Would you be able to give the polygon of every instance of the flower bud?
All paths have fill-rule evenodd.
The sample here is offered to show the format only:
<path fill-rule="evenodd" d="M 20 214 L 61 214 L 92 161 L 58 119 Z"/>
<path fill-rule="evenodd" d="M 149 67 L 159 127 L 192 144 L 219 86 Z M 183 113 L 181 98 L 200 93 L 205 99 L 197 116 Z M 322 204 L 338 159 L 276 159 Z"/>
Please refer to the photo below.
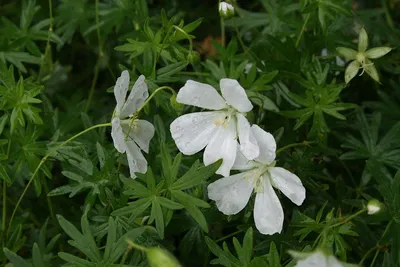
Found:
<path fill-rule="evenodd" d="M 370 199 L 367 205 L 368 213 L 366 214 L 371 215 L 378 213 L 381 210 L 382 206 L 382 205 L 379 201 L 375 199 L 371 199 L 371 201 Z"/>
<path fill-rule="evenodd" d="M 234 6 L 224 1 L 219 3 L 219 13 L 222 18 L 228 19 L 234 16 L 235 13 Z"/>
<path fill-rule="evenodd" d="M 154 248 L 148 248 L 146 252 L 148 260 L 150 267 L 181 267 L 180 263 L 177 260 L 174 256 L 167 251 L 163 249 L 156 247 L 152 247 Z"/>
<path fill-rule="evenodd" d="M 187 61 L 188 59 L 189 63 L 194 64 L 198 63 L 200 61 L 200 57 L 199 53 L 195 51 L 191 51 L 191 53 L 190 51 L 187 57 Z"/>

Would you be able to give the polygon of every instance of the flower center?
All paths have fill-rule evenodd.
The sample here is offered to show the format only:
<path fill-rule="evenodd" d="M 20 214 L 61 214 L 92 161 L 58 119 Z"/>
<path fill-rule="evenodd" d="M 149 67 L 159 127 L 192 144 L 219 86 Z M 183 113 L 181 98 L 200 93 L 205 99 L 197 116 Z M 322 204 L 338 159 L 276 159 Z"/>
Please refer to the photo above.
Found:
<path fill-rule="evenodd" d="M 261 164 L 260 162 L 257 168 L 258 169 L 254 177 L 257 177 L 254 186 L 254 191 L 257 193 L 262 193 L 264 190 L 264 184 L 263 182 L 264 174 L 269 171 L 269 168 L 274 167 L 276 163 L 276 161 L 274 161 L 269 164 Z M 268 180 L 269 178 L 269 173 L 268 175 Z"/>
<path fill-rule="evenodd" d="M 235 115 L 237 112 L 237 110 L 231 107 L 228 107 L 223 114 L 224 116 L 223 118 L 222 116 L 214 120 L 213 123 L 217 126 L 221 126 L 225 128 L 227 127 L 230 121 Z"/>

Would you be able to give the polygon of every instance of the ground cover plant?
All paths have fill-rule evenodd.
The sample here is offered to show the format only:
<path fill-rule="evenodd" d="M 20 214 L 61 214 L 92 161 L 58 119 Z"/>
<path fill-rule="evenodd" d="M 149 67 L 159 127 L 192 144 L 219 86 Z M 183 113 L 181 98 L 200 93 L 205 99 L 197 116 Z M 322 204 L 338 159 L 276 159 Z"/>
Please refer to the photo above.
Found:
<path fill-rule="evenodd" d="M 112 266 L 170 267 L 175 266 L 275 267 L 282 266 L 400 266 L 400 51 L 400 2 L 396 0 L 285 0 L 219 1 L 72 0 L 0 1 L 0 119 L 1 237 L 0 265 L 20 267 L 59 266 L 101 267 Z"/>

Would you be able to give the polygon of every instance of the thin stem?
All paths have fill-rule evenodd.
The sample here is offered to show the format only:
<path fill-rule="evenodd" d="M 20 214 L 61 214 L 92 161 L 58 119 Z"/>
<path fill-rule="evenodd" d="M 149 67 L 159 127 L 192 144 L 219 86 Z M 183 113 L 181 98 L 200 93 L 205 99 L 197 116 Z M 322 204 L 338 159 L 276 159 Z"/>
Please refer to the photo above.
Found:
<path fill-rule="evenodd" d="M 48 206 L 50 213 L 51 218 L 56 221 L 56 218 L 54 212 L 52 203 L 51 198 L 52 197 L 48 196 L 49 190 L 47 185 L 47 181 L 45 179 L 44 184 L 44 189 L 46 194 L 46 198 Z"/>
<path fill-rule="evenodd" d="M 173 25 L 173 29 L 174 28 L 184 34 L 187 40 L 188 38 L 189 42 L 189 46 L 190 44 L 189 50 L 190 52 L 193 51 L 193 44 L 192 40 L 188 34 L 189 33 L 187 33 L 182 29 L 179 27 L 175 25 Z"/>
<path fill-rule="evenodd" d="M 308 13 L 306 17 L 305 21 L 303 25 L 300 33 L 296 41 L 295 47 L 297 48 L 299 45 L 301 39 L 305 30 L 305 28 L 307 24 L 310 17 L 310 13 Z"/>
<path fill-rule="evenodd" d="M 51 149 L 42 159 L 34 171 L 30 179 L 24 189 L 16 204 L 12 213 L 7 231 L 7 234 L 11 226 L 16 212 L 29 187 L 30 185 L 33 181 L 36 175 L 49 156 L 50 156 L 59 149 L 68 143 L 80 136 L 94 129 L 98 128 L 111 126 L 111 123 L 105 123 L 103 124 L 98 124 L 86 129 L 83 131 L 75 135 L 63 142 L 59 145 Z"/>
<path fill-rule="evenodd" d="M 341 225 L 348 222 L 352 219 L 367 211 L 367 209 L 365 208 L 361 210 L 352 215 L 351 215 L 344 220 L 338 223 L 334 224 L 330 226 L 329 227 L 329 228 L 333 228 Z"/>
<path fill-rule="evenodd" d="M 125 241 L 132 247 L 143 252 L 147 252 L 147 248 L 139 245 L 128 239 Z"/>
<path fill-rule="evenodd" d="M 360 266 L 364 266 L 362 265 L 363 263 L 374 250 L 378 249 L 377 246 L 375 246 L 373 247 L 367 251 L 363 257 L 362 258 L 358 265 Z"/>
<path fill-rule="evenodd" d="M 135 113 L 136 117 L 140 112 L 148 103 L 159 91 L 167 89 L 167 90 L 171 91 L 173 95 L 176 95 L 176 93 L 174 89 L 168 86 L 164 86 L 157 88 L 146 100 L 143 104 Z"/>
<path fill-rule="evenodd" d="M 300 143 L 295 143 L 287 145 L 277 150 L 276 154 L 278 154 L 283 151 L 289 148 L 300 146 L 308 146 L 313 143 L 316 143 L 313 141 L 304 141 Z"/>
<path fill-rule="evenodd" d="M 377 258 L 377 256 L 378 256 L 380 251 L 378 250 L 380 249 L 376 250 L 375 254 L 371 263 L 370 267 L 373 267 Z"/>
<path fill-rule="evenodd" d="M 225 27 L 225 23 L 224 18 L 221 17 L 220 20 L 221 36 L 221 43 L 224 48 L 225 46 L 226 38 Z"/>
<path fill-rule="evenodd" d="M 235 236 L 235 235 L 240 233 L 244 231 L 245 230 L 239 230 L 235 232 L 225 236 L 221 238 L 216 240 L 215 242 L 217 243 L 226 239 L 230 237 Z"/>
<path fill-rule="evenodd" d="M 131 251 L 132 247 L 130 244 L 125 251 L 123 256 L 120 262 L 120 266 L 121 265 L 125 264 L 127 258 L 130 251 Z"/>
<path fill-rule="evenodd" d="M 53 19 L 52 4 L 52 0 L 50 0 L 48 1 L 49 9 L 49 26 L 46 44 L 45 51 L 45 53 L 43 57 L 42 63 L 40 67 L 38 78 L 39 82 L 40 80 L 40 79 L 43 74 L 43 68 L 44 62 L 51 51 L 50 38 L 51 34 L 53 31 Z"/>
<path fill-rule="evenodd" d="M 96 27 L 98 42 L 98 46 L 99 54 L 95 67 L 95 71 L 90 90 L 88 100 L 85 107 L 85 112 L 88 112 L 89 109 L 92 101 L 93 96 L 99 73 L 100 65 L 100 61 L 103 57 L 104 51 L 103 53 L 103 48 L 101 40 L 100 30 L 99 25 L 100 25 L 99 18 L 99 0 L 96 0 L 95 4 L 96 20 Z"/>

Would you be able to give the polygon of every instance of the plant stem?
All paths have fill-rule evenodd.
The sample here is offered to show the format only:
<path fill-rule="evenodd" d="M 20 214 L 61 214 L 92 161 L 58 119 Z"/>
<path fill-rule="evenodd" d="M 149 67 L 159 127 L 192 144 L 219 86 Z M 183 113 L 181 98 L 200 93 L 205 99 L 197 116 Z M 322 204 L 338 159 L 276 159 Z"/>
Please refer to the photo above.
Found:
<path fill-rule="evenodd" d="M 43 74 L 43 65 L 48 55 L 48 53 L 51 53 L 50 36 L 53 31 L 53 21 L 52 4 L 52 0 L 50 0 L 48 1 L 49 9 L 49 26 L 46 44 L 45 49 L 45 53 L 43 57 L 42 63 L 40 67 L 38 78 L 39 82 Z"/>
<path fill-rule="evenodd" d="M 225 25 L 224 18 L 221 17 L 220 20 L 221 36 L 221 43 L 224 48 L 225 46 L 225 38 L 226 40 L 225 31 Z"/>
<path fill-rule="evenodd" d="M 367 211 L 367 209 L 365 208 L 361 210 L 352 215 L 351 215 L 344 220 L 338 223 L 334 224 L 330 226 L 329 227 L 329 228 L 333 228 L 337 226 L 339 226 L 350 221 L 352 219 Z"/>
<path fill-rule="evenodd" d="M 316 143 L 313 141 L 304 141 L 300 143 L 295 143 L 287 145 L 281 148 L 276 151 L 276 154 L 278 154 L 283 151 L 289 148 L 300 146 L 308 146 L 313 143 Z"/>
<path fill-rule="evenodd" d="M 148 103 L 159 91 L 167 89 L 167 90 L 171 91 L 172 94 L 176 96 L 176 93 L 174 89 L 168 86 L 164 86 L 157 88 L 146 100 L 143 104 L 135 113 L 136 117 L 140 112 Z"/>
<path fill-rule="evenodd" d="M 96 0 L 95 4 L 96 16 L 96 27 L 98 42 L 98 46 L 99 54 L 95 67 L 95 71 L 90 90 L 88 100 L 86 104 L 85 111 L 87 113 L 90 107 L 94 93 L 95 88 L 97 81 L 99 73 L 99 70 L 100 62 L 103 57 L 103 50 L 99 26 L 99 0 Z"/>
<path fill-rule="evenodd" d="M 2 229 L 1 229 L 3 234 L 2 235 L 2 244 L 3 248 L 5 244 L 5 233 L 6 223 L 7 205 L 6 201 L 7 197 L 6 198 L 7 188 L 7 184 L 5 178 L 3 181 L 3 200 L 2 221 Z"/>
<path fill-rule="evenodd" d="M 46 198 L 48 206 L 50 213 L 51 218 L 56 221 L 56 218 L 54 212 L 52 203 L 51 198 L 52 197 L 48 196 L 49 190 L 47 185 L 47 181 L 45 179 L 44 184 L 44 189 L 46 194 Z"/>
<path fill-rule="evenodd" d="M 296 41 L 295 47 L 298 48 L 299 44 L 305 30 L 305 28 L 307 24 L 310 17 L 310 13 L 306 15 L 306 18 L 303 25 L 300 33 Z"/>
<path fill-rule="evenodd" d="M 126 240 L 129 245 L 134 248 L 143 252 L 146 252 L 147 250 L 147 248 L 139 245 L 128 239 Z"/>
<path fill-rule="evenodd" d="M 373 267 L 377 258 L 377 256 L 378 256 L 380 251 L 378 250 L 376 250 L 374 257 L 371 263 L 370 267 Z"/>
<path fill-rule="evenodd" d="M 216 240 L 215 242 L 217 243 L 226 239 L 230 237 L 235 236 L 235 235 L 240 233 L 244 231 L 245 230 L 239 230 L 235 232 L 225 236 L 221 238 Z"/>
<path fill-rule="evenodd" d="M 27 184 L 24 189 L 15 206 L 11 216 L 7 231 L 7 234 L 11 226 L 16 212 L 29 187 L 30 185 L 33 181 L 36 175 L 49 156 L 50 156 L 59 149 L 71 141 L 84 134 L 94 129 L 98 128 L 111 126 L 111 123 L 105 123 L 103 124 L 98 124 L 86 129 L 83 131 L 73 136 L 52 149 L 44 156 L 36 168 Z"/>

